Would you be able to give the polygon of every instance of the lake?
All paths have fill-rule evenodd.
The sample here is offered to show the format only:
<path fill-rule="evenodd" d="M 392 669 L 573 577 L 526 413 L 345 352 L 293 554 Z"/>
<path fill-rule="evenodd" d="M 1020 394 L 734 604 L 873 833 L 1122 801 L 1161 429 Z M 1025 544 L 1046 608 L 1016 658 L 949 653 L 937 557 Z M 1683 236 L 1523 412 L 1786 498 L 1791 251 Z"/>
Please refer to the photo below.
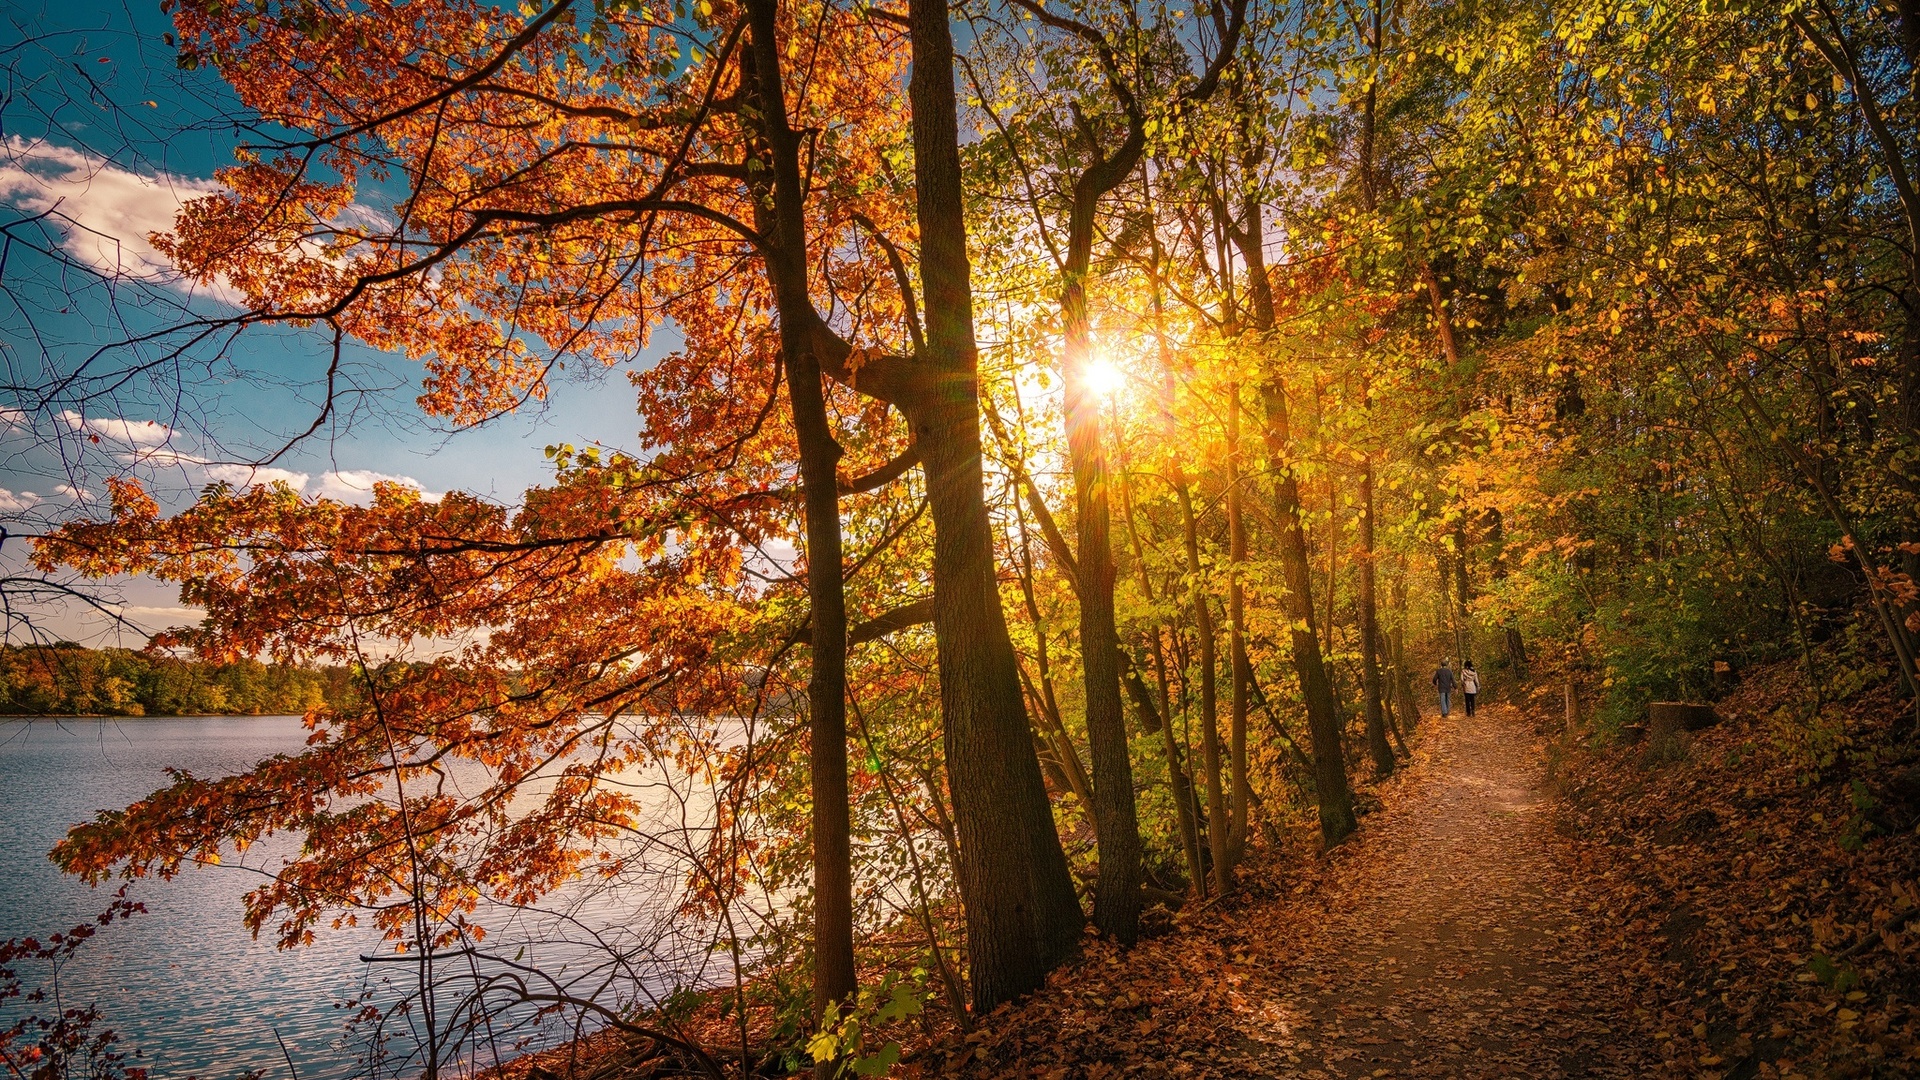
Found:
<path fill-rule="evenodd" d="M 366 1072 L 354 1046 L 343 1041 L 347 1000 L 368 992 L 373 1002 L 391 1002 L 414 975 L 412 963 L 368 963 L 362 955 L 388 952 L 367 927 L 321 932 L 317 945 L 288 953 L 251 936 L 241 923 L 241 896 L 260 881 L 260 872 L 292 850 L 290 838 L 275 838 L 220 866 L 189 870 L 170 882 L 138 880 L 129 892 L 148 912 L 109 927 L 83 948 L 60 977 L 67 1004 L 96 1004 L 125 1049 L 139 1051 L 156 1076 L 229 1080 L 247 1068 L 262 1071 L 272 1080 L 339 1080 Z M 118 808 L 167 784 L 168 765 L 210 778 L 242 771 L 271 754 L 298 750 L 307 735 L 298 717 L 196 717 L 188 718 L 0 720 L 0 938 L 46 934 L 89 922 L 109 904 L 114 885 L 91 888 L 60 873 L 45 856 L 69 827 L 106 808 Z M 565 893 L 546 911 L 491 919 L 488 946 L 512 956 L 518 940 L 552 970 L 591 978 L 600 1000 L 619 1001 L 725 977 L 708 946 L 671 941 L 673 909 L 641 887 Z M 523 1033 L 536 1046 L 564 1036 L 549 1030 Z"/>

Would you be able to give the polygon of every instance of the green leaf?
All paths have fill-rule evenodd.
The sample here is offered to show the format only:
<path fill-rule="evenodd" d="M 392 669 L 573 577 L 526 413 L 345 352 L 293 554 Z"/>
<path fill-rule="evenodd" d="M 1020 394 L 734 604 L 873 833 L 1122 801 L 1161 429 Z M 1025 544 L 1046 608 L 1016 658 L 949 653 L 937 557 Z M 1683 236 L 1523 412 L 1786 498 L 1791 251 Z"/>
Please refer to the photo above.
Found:
<path fill-rule="evenodd" d="M 882 1076 L 901 1060 L 901 1050 L 898 1042 L 890 1041 L 875 1054 L 852 1061 L 849 1065 L 855 1073 L 862 1076 Z"/>
<path fill-rule="evenodd" d="M 889 1001 L 874 1014 L 879 1021 L 893 1021 L 916 1015 L 923 1011 L 923 1005 L 918 995 L 907 984 L 901 984 L 894 987 Z"/>

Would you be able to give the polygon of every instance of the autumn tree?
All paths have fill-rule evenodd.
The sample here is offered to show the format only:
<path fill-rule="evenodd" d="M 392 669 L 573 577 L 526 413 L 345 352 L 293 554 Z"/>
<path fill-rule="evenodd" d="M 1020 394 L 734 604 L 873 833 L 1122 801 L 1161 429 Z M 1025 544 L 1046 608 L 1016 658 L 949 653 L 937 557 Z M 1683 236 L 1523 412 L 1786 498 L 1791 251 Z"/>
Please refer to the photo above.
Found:
<path fill-rule="evenodd" d="M 682 20 L 667 8 L 559 3 L 517 16 L 457 3 L 406 8 L 184 5 L 176 13 L 183 65 L 216 65 L 261 117 L 294 133 L 281 144 L 250 150 L 159 244 L 183 269 L 244 296 L 245 310 L 220 325 L 306 324 L 425 359 L 424 408 L 467 424 L 540 394 L 555 364 L 621 361 L 670 319 L 687 346 L 638 379 L 652 457 L 563 456 L 563 483 L 528 498 L 526 518 L 491 517 L 459 499 L 414 516 L 386 497 L 361 521 L 336 506 L 297 512 L 265 493 L 211 491 L 199 513 L 161 523 L 137 489 L 123 488 L 112 532 L 71 532 L 42 554 L 99 573 L 143 570 L 180 581 L 212 606 L 204 649 L 353 656 L 364 633 L 401 640 L 487 626 L 499 644 L 461 653 L 460 671 L 537 667 L 503 626 L 549 618 L 513 604 L 468 613 L 402 605 L 371 629 L 348 598 L 357 587 L 316 588 L 315 624 L 285 628 L 291 585 L 254 610 L 218 593 L 262 574 L 347 573 L 414 551 L 423 580 L 443 573 L 439 549 L 506 551 L 498 529 L 530 529 L 529 550 L 551 551 L 592 580 L 624 549 L 664 570 L 662 537 L 705 537 L 716 563 L 688 577 L 689 587 L 741 590 L 740 554 L 773 533 L 789 502 L 782 473 L 797 458 L 807 520 L 816 766 L 823 1003 L 843 996 L 852 979 L 839 804 L 844 802 L 838 591 L 835 488 L 877 486 L 924 461 L 936 532 L 932 584 L 976 1003 L 985 1007 L 1029 987 L 1074 944 L 1081 921 L 1034 761 L 997 596 L 981 484 L 963 229 L 957 210 L 950 43 L 943 14 L 918 13 L 913 115 L 922 303 L 916 304 L 894 235 L 913 228 L 913 186 L 890 172 L 886 156 L 903 142 L 897 19 L 830 8 L 803 14 L 760 5 Z M 87 872 L 178 868 L 178 849 L 149 846 L 172 804 L 161 799 L 74 843 L 68 862 Z M 522 731 L 501 715 L 488 745 L 539 740 L 603 707 L 643 707 L 651 690 L 567 697 L 580 674 L 533 696 L 555 710 Z M 472 750 L 465 731 L 449 731 L 427 675 L 403 681 L 420 760 Z M 600 611 L 575 591 L 569 609 L 585 673 L 634 654 L 593 629 L 645 614 L 631 603 Z M 296 941 L 325 902 L 363 896 L 318 843 L 310 871 L 345 875 L 331 893 L 285 885 L 262 892 L 257 917 L 293 902 Z M 843 402 L 838 440 L 816 370 L 907 415 L 914 449 L 888 448 L 885 414 Z M 507 862 L 534 893 L 564 878 L 587 856 L 557 840 Z M 884 468 L 844 481 L 836 466 L 849 424 L 866 425 Z M 304 762 L 323 785 L 354 774 L 350 735 Z M 285 806 L 266 824 L 232 821 L 196 841 L 203 846 L 312 820 Z M 268 547 L 228 542 L 271 505 L 291 530 Z M 605 521 L 554 529 L 570 499 L 604 499 Z M 800 128 L 834 133 L 809 143 L 809 188 L 795 205 Z M 357 204 L 389 175 L 403 182 L 391 214 Z M 649 647 L 676 675 L 715 660 Z M 473 571 L 504 597 L 517 586 L 498 564 Z M 623 805 L 603 827 L 573 834 L 586 847 L 618 830 Z M 787 382 L 792 424 L 770 422 L 780 381 Z M 800 75 L 782 73 L 780 39 L 796 44 Z M 395 845 L 421 822 L 382 821 Z M 722 688 L 693 707 L 738 709 Z M 769 364 L 767 329 L 778 326 L 781 364 Z M 354 523 L 343 535 L 319 525 L 338 512 Z M 637 524 L 633 500 L 662 499 Z M 903 328 L 915 348 L 887 356 Z M 373 694 L 383 725 L 397 704 Z M 824 295 L 837 329 L 813 307 Z"/>
<path fill-rule="evenodd" d="M 1115 567 L 1107 441 L 1100 415 L 1109 402 L 1097 377 L 1112 364 L 1098 360 L 1088 290 L 1102 200 L 1131 177 L 1146 153 L 1149 123 L 1171 118 L 1213 94 L 1238 45 L 1247 5 L 1235 3 L 1215 42 L 1196 60 L 1175 47 L 1183 27 L 1173 22 L 1142 23 L 1133 9 L 1085 10 L 1069 15 L 1023 0 L 1012 8 L 1021 18 L 996 30 L 1001 41 L 979 35 L 989 54 L 997 44 L 1004 54 L 970 79 L 1000 139 L 989 150 L 1004 171 L 996 178 L 1002 192 L 1019 193 L 1055 272 L 1052 290 L 1059 305 L 1063 419 L 1074 490 L 1075 548 L 1055 555 L 1069 570 L 1079 609 L 1085 716 L 1092 754 L 1093 801 L 1100 856 L 1093 922 L 1103 931 L 1130 945 L 1137 935 L 1140 854 L 1120 676 L 1120 645 L 1114 613 Z M 1041 66 L 1062 73 L 1084 66 L 1091 69 L 1090 87 L 1069 91 L 1061 78 L 1047 92 L 1037 85 L 1021 85 L 1004 100 L 987 97 L 987 86 L 1011 83 L 1018 71 Z M 1021 30 L 1030 20 L 1046 30 L 1031 39 Z"/>

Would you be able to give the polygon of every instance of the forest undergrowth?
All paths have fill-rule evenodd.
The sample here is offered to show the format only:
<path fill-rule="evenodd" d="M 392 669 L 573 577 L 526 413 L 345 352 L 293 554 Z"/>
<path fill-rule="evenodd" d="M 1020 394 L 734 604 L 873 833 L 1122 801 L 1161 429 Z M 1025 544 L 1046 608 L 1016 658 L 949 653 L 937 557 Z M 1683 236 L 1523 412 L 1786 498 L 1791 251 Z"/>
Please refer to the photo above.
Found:
<path fill-rule="evenodd" d="M 1033 999 L 990 1015 L 971 1036 L 954 1032 L 909 1051 L 908 1074 L 981 1077 L 1238 1076 L 1897 1076 L 1916 1067 L 1914 934 L 1905 930 L 1920 864 L 1920 769 L 1888 737 L 1902 706 L 1886 688 L 1845 701 L 1847 752 L 1812 774 L 1769 733 L 1785 726 L 1774 714 L 1798 707 L 1799 668 L 1785 664 L 1757 671 L 1719 706 L 1724 722 L 1662 751 L 1629 741 L 1590 747 L 1591 733 L 1566 734 L 1557 703 L 1544 690 L 1470 720 L 1429 721 L 1411 766 L 1370 791 L 1378 806 L 1352 841 L 1316 858 L 1309 836 L 1248 866 L 1233 897 L 1179 914 L 1167 933 L 1126 953 L 1097 942 Z"/>
<path fill-rule="evenodd" d="M 1822 708 L 1823 723 L 1808 724 L 1801 665 L 1784 663 L 1752 673 L 1717 706 L 1723 721 L 1670 750 L 1629 745 L 1599 752 L 1569 751 L 1566 737 L 1556 740 L 1553 789 L 1560 797 L 1558 828 L 1585 889 L 1592 923 L 1624 943 L 1625 977 L 1673 1075 L 1853 1077 L 1912 1075 L 1920 1056 L 1914 1001 L 1920 989 L 1915 918 L 1920 915 L 1920 763 L 1898 724 L 1907 709 L 1889 680 Z M 1825 729 L 1832 744 L 1812 757 L 1791 733 Z"/>
<path fill-rule="evenodd" d="M 1324 856 L 1312 856 L 1310 840 L 1249 865 L 1229 900 L 1181 916 L 1170 933 L 1124 954 L 1099 944 L 1028 1003 L 990 1018 L 973 1036 L 925 1052 L 924 1075 L 1071 1077 L 1143 1076 L 1254 1077 L 1645 1075 L 1657 1059 L 1650 1031 L 1631 1038 L 1634 1017 L 1615 1014 L 1629 997 L 1615 942 L 1575 916 L 1582 887 L 1551 824 L 1552 803 L 1541 794 L 1546 746 L 1515 707 L 1499 706 L 1473 719 L 1429 720 L 1410 766 L 1370 791 L 1375 808 L 1355 838 Z"/>
<path fill-rule="evenodd" d="M 1512 1076 L 1860 1077 L 1909 1075 L 1920 1055 L 1914 1020 L 1916 871 L 1920 871 L 1920 767 L 1894 737 L 1902 703 L 1883 686 L 1825 706 L 1844 719 L 1824 769 L 1772 733 L 1803 729 L 1800 668 L 1791 663 L 1756 670 L 1718 706 L 1723 722 L 1666 747 L 1565 728 L 1557 698 L 1542 687 L 1468 718 L 1426 719 L 1407 767 L 1362 791 L 1363 826 L 1352 840 L 1322 855 L 1304 822 L 1242 869 L 1235 894 L 1161 919 L 1158 933 L 1129 951 L 1090 937 L 1080 960 L 1055 972 L 1041 993 L 997 1010 L 965 1034 L 936 1010 L 891 1026 L 905 1053 L 893 1075 L 989 1078 Z M 592 1055 L 609 1075 L 624 1072 L 604 1045 Z"/>
<path fill-rule="evenodd" d="M 1076 1077 L 1193 1076 L 1549 1075 L 1569 1049 L 1599 1054 L 1608 1031 L 1595 1014 L 1608 996 L 1544 954 L 1539 945 L 1565 930 L 1547 898 L 1563 894 L 1537 794 L 1539 744 L 1512 710 L 1502 708 L 1475 719 L 1431 720 L 1410 767 L 1370 791 L 1375 807 L 1354 839 L 1321 858 L 1306 844 L 1250 865 L 1230 900 L 1183 916 L 1172 933 L 1123 955 L 1096 945 L 1078 970 L 1059 976 L 1042 996 L 989 1022 L 954 1056 L 929 1064 L 927 1075 Z"/>

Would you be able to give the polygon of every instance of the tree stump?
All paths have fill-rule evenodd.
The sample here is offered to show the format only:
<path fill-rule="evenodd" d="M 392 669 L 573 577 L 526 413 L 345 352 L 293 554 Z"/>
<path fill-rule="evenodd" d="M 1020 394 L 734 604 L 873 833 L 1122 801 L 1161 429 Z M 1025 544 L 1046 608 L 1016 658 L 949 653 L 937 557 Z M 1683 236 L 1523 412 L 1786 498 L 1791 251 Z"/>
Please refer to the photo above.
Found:
<path fill-rule="evenodd" d="M 1648 733 L 1651 739 L 1656 741 L 1676 735 L 1683 731 L 1691 732 L 1700 730 L 1718 723 L 1720 718 L 1711 705 L 1674 702 L 1655 702 L 1648 706 Z"/>

